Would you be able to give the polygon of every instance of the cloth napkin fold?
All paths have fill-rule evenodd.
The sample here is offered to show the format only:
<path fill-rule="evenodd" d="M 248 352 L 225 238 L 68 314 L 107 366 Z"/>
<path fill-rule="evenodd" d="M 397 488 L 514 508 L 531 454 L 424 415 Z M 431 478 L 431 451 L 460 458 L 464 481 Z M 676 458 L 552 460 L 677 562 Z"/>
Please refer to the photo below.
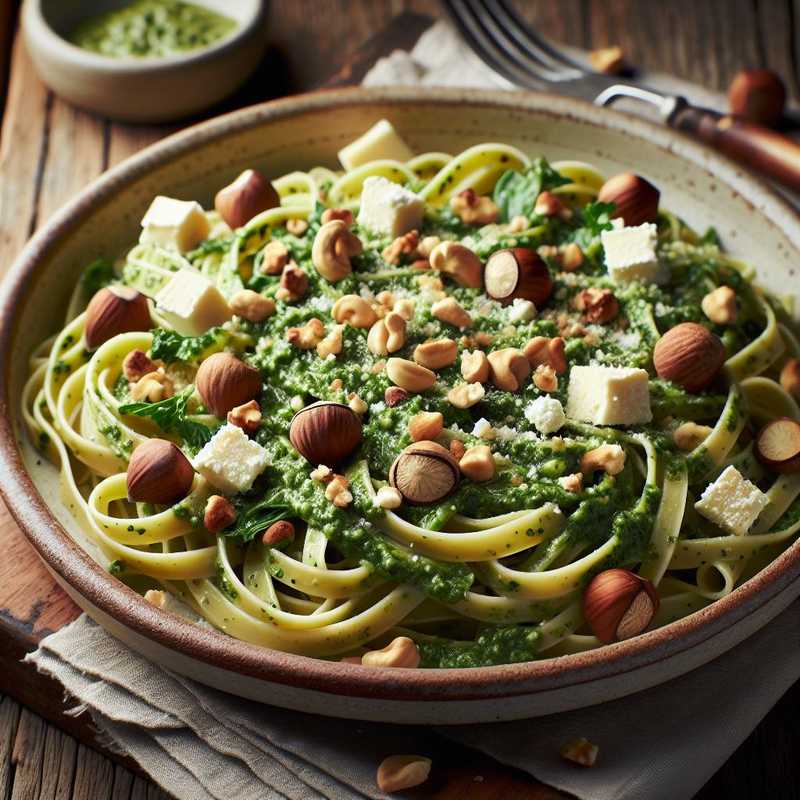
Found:
<path fill-rule="evenodd" d="M 262 705 L 225 694 L 153 665 L 84 616 L 42 641 L 40 648 L 25 659 L 58 680 L 76 703 L 73 713 L 88 712 L 111 746 L 133 757 L 155 781 L 180 800 L 352 800 L 384 797 L 375 784 L 375 768 L 386 755 L 419 752 L 420 732 L 417 728 L 337 720 Z M 704 667 L 653 689 L 595 707 L 528 721 L 440 728 L 436 732 L 521 769 L 555 787 L 586 800 L 678 800 L 691 797 L 728 758 L 787 689 L 800 677 L 800 600 L 748 640 Z M 512 88 L 477 59 L 445 23 L 438 23 L 425 33 L 411 53 L 397 52 L 379 61 L 365 78 L 364 85 L 405 84 Z M 576 737 L 586 737 L 601 747 L 598 762 L 591 770 L 561 760 L 559 747 Z M 690 96 L 696 103 L 722 108 L 721 96 L 665 76 L 647 75 L 650 85 Z"/>

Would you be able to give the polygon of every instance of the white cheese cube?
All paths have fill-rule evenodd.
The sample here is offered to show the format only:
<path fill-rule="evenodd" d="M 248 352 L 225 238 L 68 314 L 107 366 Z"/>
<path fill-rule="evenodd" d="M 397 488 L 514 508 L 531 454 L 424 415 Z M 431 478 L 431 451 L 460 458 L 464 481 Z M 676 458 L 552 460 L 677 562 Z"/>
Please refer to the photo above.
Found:
<path fill-rule="evenodd" d="M 248 438 L 241 428 L 231 424 L 220 427 L 207 444 L 198 452 L 193 461 L 194 468 L 216 488 L 227 494 L 243 493 L 249 490 L 258 476 L 262 473 L 269 463 L 268 453 L 263 447 Z"/>
<path fill-rule="evenodd" d="M 605 259 L 609 275 L 614 281 L 619 283 L 637 280 L 648 283 L 662 284 L 668 281 L 670 276 L 668 266 L 660 264 L 656 254 L 657 234 L 656 224 L 645 223 L 638 226 L 617 228 L 601 232 L 601 239 L 605 253 Z"/>
<path fill-rule="evenodd" d="M 600 425 L 631 425 L 650 422 L 652 418 L 649 393 L 648 374 L 644 369 L 596 366 L 573 366 L 570 371 L 566 414 L 568 418 Z"/>
<path fill-rule="evenodd" d="M 515 298 L 512 303 L 508 308 L 508 317 L 510 322 L 524 322 L 531 321 L 536 315 L 537 311 L 535 305 L 529 300 L 521 298 Z"/>
<path fill-rule="evenodd" d="M 728 466 L 720 475 L 715 482 L 706 487 L 700 498 L 695 504 L 695 509 L 702 515 L 721 528 L 735 535 L 744 535 L 769 503 L 769 498 L 747 479 L 733 466 Z"/>
<path fill-rule="evenodd" d="M 400 185 L 379 176 L 370 176 L 364 181 L 361 197 L 358 224 L 376 233 L 386 234 L 395 238 L 413 229 L 419 229 L 423 218 L 424 204 L 420 197 Z"/>
<path fill-rule="evenodd" d="M 542 434 L 549 434 L 557 431 L 566 423 L 566 416 L 560 400 L 542 395 L 527 405 L 524 411 L 525 418 Z"/>
<path fill-rule="evenodd" d="M 143 230 L 140 236 L 140 243 L 153 243 L 165 248 L 176 249 L 181 252 L 186 252 L 195 248 L 209 235 L 210 227 L 208 220 L 200 204 L 195 201 L 183 201 L 163 196 L 156 196 L 152 202 L 141 222 Z"/>
<path fill-rule="evenodd" d="M 232 312 L 225 298 L 216 287 L 204 276 L 195 270 L 181 269 L 173 275 L 155 296 L 157 312 L 170 323 L 179 334 L 190 336 L 199 336 L 211 328 L 222 324 L 232 317 Z"/>
<path fill-rule="evenodd" d="M 367 163 L 381 159 L 389 159 L 404 162 L 410 160 L 413 156 L 413 152 L 402 139 L 388 120 L 384 119 L 378 122 L 363 135 L 338 152 L 338 157 L 340 162 L 345 170 L 350 170 Z"/>

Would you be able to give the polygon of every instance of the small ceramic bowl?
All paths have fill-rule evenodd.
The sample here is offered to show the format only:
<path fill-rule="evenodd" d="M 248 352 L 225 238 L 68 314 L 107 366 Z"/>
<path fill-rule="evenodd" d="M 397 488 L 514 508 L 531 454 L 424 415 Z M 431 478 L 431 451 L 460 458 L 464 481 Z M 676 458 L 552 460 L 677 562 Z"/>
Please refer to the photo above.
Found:
<path fill-rule="evenodd" d="M 193 2 L 234 19 L 238 25 L 234 32 L 210 46 L 168 57 L 136 58 L 116 58 L 93 53 L 71 44 L 66 37 L 87 17 L 124 7 L 131 0 L 97 0 L 91 3 L 67 3 L 62 0 L 24 0 L 21 19 L 25 43 L 40 77 L 53 91 L 76 105 L 114 119 L 136 122 L 161 122 L 188 116 L 219 101 L 234 91 L 255 69 L 265 49 L 265 0 L 193 0 Z"/>

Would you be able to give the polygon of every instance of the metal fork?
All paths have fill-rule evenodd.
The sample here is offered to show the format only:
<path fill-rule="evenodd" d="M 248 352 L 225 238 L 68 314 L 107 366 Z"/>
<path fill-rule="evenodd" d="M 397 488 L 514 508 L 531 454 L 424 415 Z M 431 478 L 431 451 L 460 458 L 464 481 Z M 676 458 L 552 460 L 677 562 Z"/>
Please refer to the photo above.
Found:
<path fill-rule="evenodd" d="M 507 0 L 443 0 L 443 4 L 467 43 L 488 66 L 517 86 L 538 91 L 551 91 L 584 99 L 594 99 L 594 103 L 601 106 L 611 105 L 620 98 L 631 98 L 654 105 L 666 124 L 693 135 L 742 164 L 765 174 L 795 190 L 800 191 L 800 145 L 789 138 L 767 128 L 707 109 L 694 106 L 681 96 L 664 94 L 642 85 L 620 84 L 613 78 L 590 70 L 548 42 L 530 27 Z"/>

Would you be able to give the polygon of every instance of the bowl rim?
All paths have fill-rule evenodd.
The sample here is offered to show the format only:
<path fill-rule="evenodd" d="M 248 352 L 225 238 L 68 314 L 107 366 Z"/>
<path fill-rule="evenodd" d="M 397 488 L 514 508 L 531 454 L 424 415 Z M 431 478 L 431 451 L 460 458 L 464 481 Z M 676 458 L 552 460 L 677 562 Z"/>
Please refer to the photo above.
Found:
<path fill-rule="evenodd" d="M 497 107 L 578 121 L 645 141 L 686 160 L 755 207 L 763 204 L 763 225 L 783 233 L 800 257 L 800 229 L 797 212 L 783 198 L 731 161 L 680 133 L 654 123 L 580 100 L 539 93 L 393 87 L 372 89 L 329 89 L 247 107 L 189 127 L 154 144 L 104 173 L 61 209 L 31 238 L 0 284 L 0 491 L 18 525 L 52 572 L 93 605 L 134 632 L 170 650 L 219 669 L 288 686 L 354 697 L 413 701 L 428 700 L 457 701 L 511 697 L 559 689 L 617 676 L 681 655 L 759 610 L 800 576 L 800 539 L 756 575 L 729 595 L 684 618 L 634 638 L 589 651 L 519 664 L 459 669 L 418 670 L 370 668 L 287 653 L 240 641 L 217 631 L 204 628 L 154 607 L 103 569 L 69 534 L 51 513 L 25 468 L 12 423 L 13 400 L 8 394 L 17 308 L 21 306 L 31 277 L 50 250 L 109 197 L 154 168 L 197 148 L 271 121 L 337 108 L 377 105 Z"/>
<path fill-rule="evenodd" d="M 128 56 L 118 57 L 107 56 L 84 49 L 72 43 L 60 34 L 51 26 L 42 9 L 43 0 L 25 0 L 22 10 L 22 21 L 29 47 L 46 50 L 53 58 L 112 76 L 123 74 L 137 77 L 186 66 L 194 66 L 227 54 L 242 44 L 244 40 L 251 36 L 263 21 L 266 13 L 266 0 L 254 0 L 253 10 L 248 20 L 238 25 L 231 34 L 208 46 L 168 56 L 149 56 L 137 58 Z"/>

